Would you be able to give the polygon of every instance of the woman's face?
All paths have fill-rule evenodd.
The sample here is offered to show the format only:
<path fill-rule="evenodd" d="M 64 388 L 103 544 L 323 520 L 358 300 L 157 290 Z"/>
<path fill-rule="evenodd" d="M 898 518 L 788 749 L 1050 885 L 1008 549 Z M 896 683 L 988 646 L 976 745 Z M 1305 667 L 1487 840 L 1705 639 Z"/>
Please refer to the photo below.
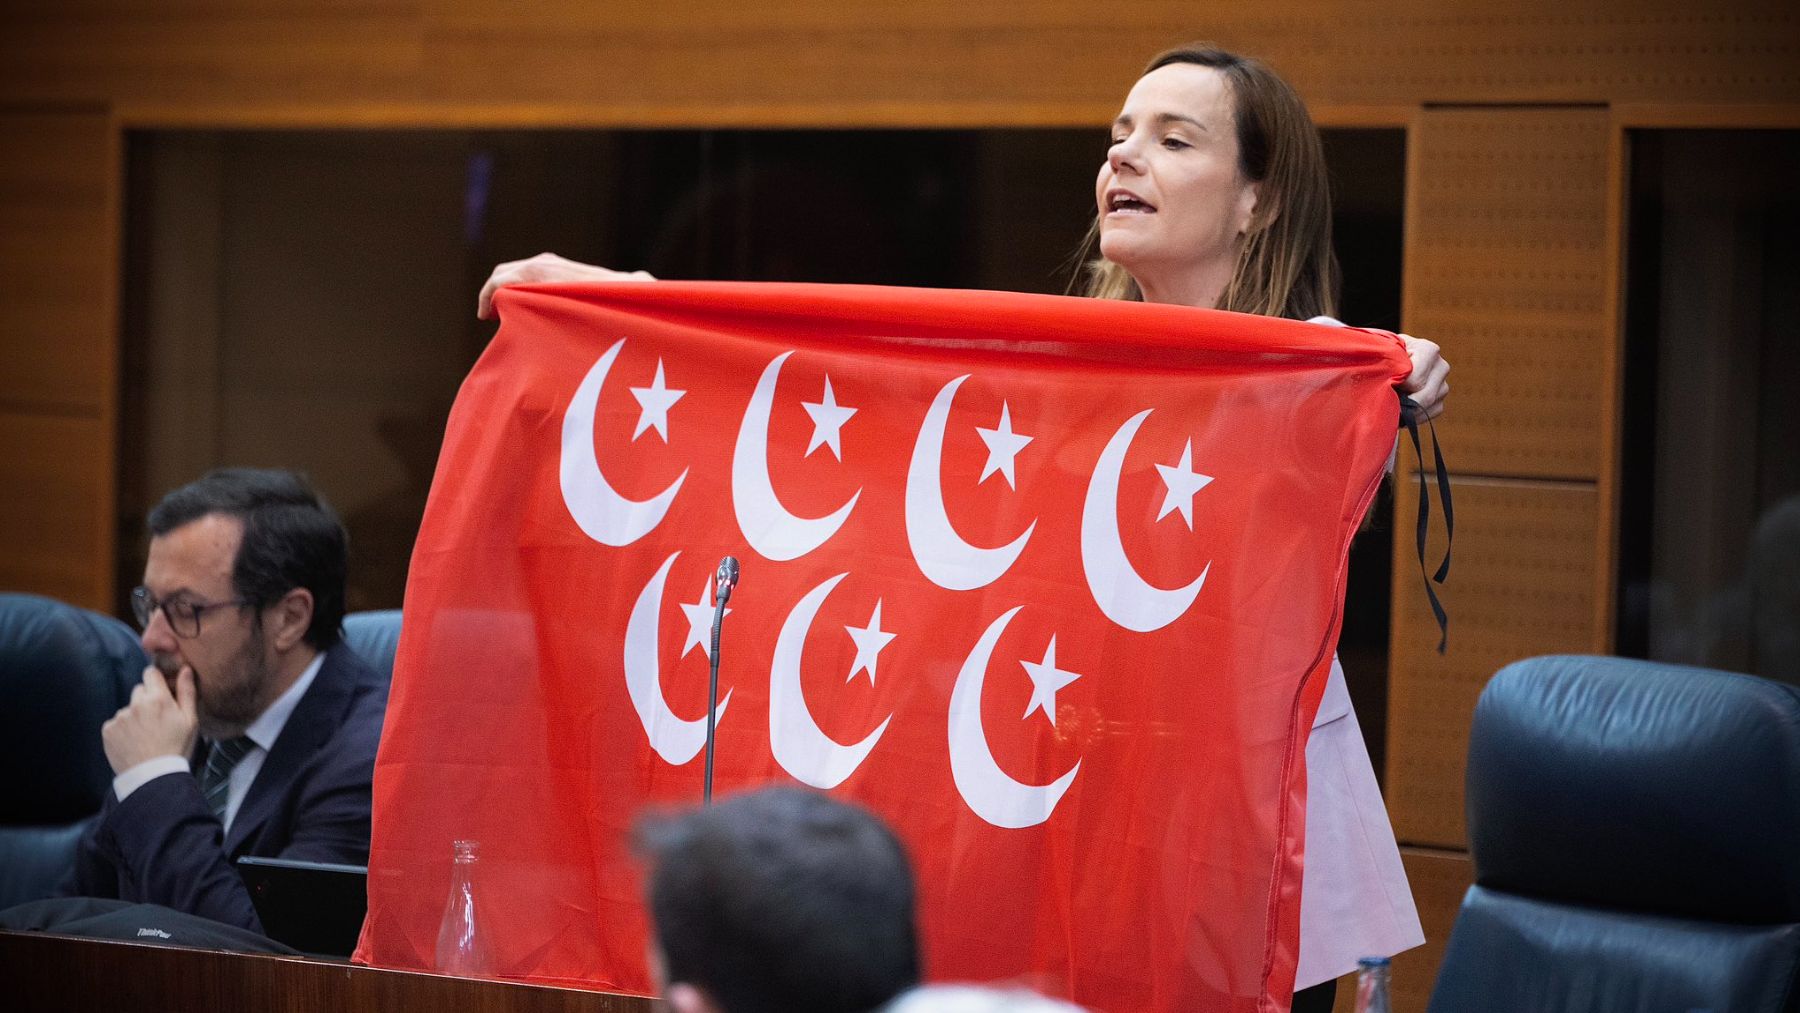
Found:
<path fill-rule="evenodd" d="M 1209 291 L 1215 300 L 1230 278 L 1239 247 L 1255 206 L 1257 185 L 1242 176 L 1230 88 L 1225 76 L 1213 68 L 1179 62 L 1153 70 L 1136 82 L 1112 128 L 1112 143 L 1096 182 L 1101 254 L 1129 272 L 1151 300 L 1193 301 L 1193 293 Z"/>

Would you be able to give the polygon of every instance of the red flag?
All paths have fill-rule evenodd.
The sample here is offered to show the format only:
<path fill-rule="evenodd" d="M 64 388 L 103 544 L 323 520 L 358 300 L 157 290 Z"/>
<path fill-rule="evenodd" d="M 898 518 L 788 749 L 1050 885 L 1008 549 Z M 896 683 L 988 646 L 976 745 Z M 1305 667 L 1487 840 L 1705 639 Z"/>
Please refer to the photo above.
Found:
<path fill-rule="evenodd" d="M 501 976 L 646 994 L 646 920 L 628 829 L 644 807 L 696 803 L 701 794 L 713 572 L 725 554 L 742 559 L 742 580 L 723 625 L 715 790 L 797 780 L 868 805 L 897 829 L 918 868 L 924 953 L 932 979 L 1019 980 L 1101 1010 L 1285 1010 L 1294 979 L 1304 807 L 1303 748 L 1338 635 L 1347 549 L 1392 449 L 1404 352 L 1392 335 L 1170 306 L 1010 294 L 792 285 L 665 283 L 511 288 L 499 294 L 503 326 L 459 393 L 411 566 L 402 638 L 376 778 L 369 914 L 356 959 L 393 968 L 430 968 L 449 878 L 452 839 L 479 840 L 482 925 Z"/>

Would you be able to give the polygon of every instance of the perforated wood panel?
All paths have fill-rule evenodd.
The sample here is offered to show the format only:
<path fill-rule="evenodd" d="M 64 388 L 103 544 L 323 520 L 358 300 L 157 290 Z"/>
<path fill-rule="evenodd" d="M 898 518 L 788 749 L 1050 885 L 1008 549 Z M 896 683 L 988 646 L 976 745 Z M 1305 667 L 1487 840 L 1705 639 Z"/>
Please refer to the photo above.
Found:
<path fill-rule="evenodd" d="M 111 590 L 115 372 L 115 249 L 113 201 L 115 129 L 105 116 L 92 113 L 14 113 L 0 114 L 0 268 L 0 319 L 6 323 L 0 346 L 0 464 L 0 589 L 42 593 L 91 607 L 105 607 Z"/>
<path fill-rule="evenodd" d="M 1357 4 L 1275 0 L 1251 6 L 1150 0 L 1101 11 L 1083 0 L 1049 0 L 985 6 L 952 0 L 823 4 L 813 0 L 671 0 L 656 4 L 496 4 L 482 0 L 396 0 L 276 5 L 254 0 L 149 5 L 118 0 L 68 0 L 59 4 L 11 5 L 0 23 L 0 93 L 17 101 L 114 101 L 132 115 L 310 117 L 322 112 L 341 121 L 429 119 L 444 114 L 603 122 L 1060 123 L 1101 122 L 1149 54 L 1200 37 L 1268 58 L 1315 104 L 1660 101 L 1755 102 L 1800 100 L 1800 21 L 1790 0 L 1641 0 L 1517 0 L 1504 6 L 1420 0 Z"/>
<path fill-rule="evenodd" d="M 1402 850 L 1402 858 L 1419 912 L 1426 944 L 1395 957 L 1392 969 L 1392 993 L 1394 1013 L 1425 1013 L 1450 933 L 1464 894 L 1473 883 L 1474 873 L 1472 863 L 1466 854 L 1408 848 Z"/>
<path fill-rule="evenodd" d="M 1434 109 L 1422 113 L 1412 136 L 1404 323 L 1409 331 L 1443 344 L 1453 367 L 1451 411 L 1442 425 L 1452 465 L 1462 474 L 1596 479 L 1601 465 L 1608 355 L 1614 341 L 1608 269 L 1608 121 L 1603 109 L 1460 110 Z"/>
<path fill-rule="evenodd" d="M 1390 665 L 1390 703 L 1386 787 L 1396 833 L 1402 843 L 1464 848 L 1463 782 L 1470 720 L 1477 697 L 1491 675 L 1506 663 L 1536 654 L 1596 651 L 1604 634 L 1595 628 L 1597 500 L 1593 487 L 1574 484 L 1456 478 L 1452 484 L 1457 525 L 1451 576 L 1439 591 L 1451 618 L 1447 654 L 1437 655 L 1438 631 L 1423 592 L 1411 536 L 1417 484 L 1405 480 L 1396 488 L 1395 587 Z M 1435 517 L 1428 561 L 1434 570 L 1442 554 L 1442 516 Z"/>
<path fill-rule="evenodd" d="M 1391 0 L 1340 15 L 1345 21 L 1332 45 L 1319 48 L 1321 62 L 1355 53 L 1357 58 L 1329 70 L 1313 98 L 1402 92 L 1426 102 L 1579 103 L 1670 98 L 1685 102 L 1794 99 L 1800 96 L 1800 17 L 1790 0 L 1719 0 L 1701 5 L 1678 0 L 1527 0 L 1503 4 L 1447 4 L 1437 0 Z"/>
<path fill-rule="evenodd" d="M 1462 897 L 1473 881 L 1472 863 L 1466 853 L 1403 847 L 1401 854 L 1426 939 L 1423 945 L 1394 957 L 1391 973 L 1393 1013 L 1425 1013 L 1442 958 Z M 1333 1013 L 1355 1013 L 1355 975 L 1340 980 Z"/>

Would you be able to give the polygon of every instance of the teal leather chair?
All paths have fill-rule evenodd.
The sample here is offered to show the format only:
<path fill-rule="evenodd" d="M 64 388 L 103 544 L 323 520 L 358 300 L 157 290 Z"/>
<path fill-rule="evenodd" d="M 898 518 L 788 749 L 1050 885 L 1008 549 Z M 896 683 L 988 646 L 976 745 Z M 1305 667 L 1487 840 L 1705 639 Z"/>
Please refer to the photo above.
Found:
<path fill-rule="evenodd" d="M 52 895 L 72 865 L 77 842 L 89 819 L 98 813 L 113 776 L 101 744 L 100 728 L 127 700 L 148 662 L 132 627 L 107 616 L 36 595 L 0 593 L 0 776 L 7 786 L 0 794 L 0 908 Z"/>

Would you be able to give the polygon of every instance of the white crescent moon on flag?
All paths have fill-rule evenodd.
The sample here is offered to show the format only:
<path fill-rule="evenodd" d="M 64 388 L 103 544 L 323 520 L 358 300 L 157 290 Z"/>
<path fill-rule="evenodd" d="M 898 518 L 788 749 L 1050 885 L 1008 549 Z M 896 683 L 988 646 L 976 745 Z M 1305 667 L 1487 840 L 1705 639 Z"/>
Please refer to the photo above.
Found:
<path fill-rule="evenodd" d="M 1196 579 L 1181 589 L 1159 589 L 1146 582 L 1127 558 L 1120 539 L 1117 511 L 1117 497 L 1124 456 L 1139 427 L 1152 412 L 1148 408 L 1124 422 L 1106 445 L 1089 483 L 1083 509 L 1081 533 L 1081 555 L 1088 586 L 1102 612 L 1115 623 L 1137 632 L 1150 632 L 1172 623 L 1192 605 L 1210 572 L 1210 561 Z"/>
<path fill-rule="evenodd" d="M 784 622 L 775 645 L 771 667 L 769 709 L 771 751 L 777 762 L 794 778 L 813 787 L 829 791 L 844 781 L 863 762 L 893 719 L 891 714 L 870 734 L 854 745 L 845 746 L 831 739 L 818 727 L 808 708 L 801 685 L 801 665 L 805 638 L 824 600 L 847 574 L 841 573 L 816 586 L 795 606 Z"/>
<path fill-rule="evenodd" d="M 603 354 L 581 382 L 563 418 L 560 480 L 563 497 L 570 514 L 585 534 L 603 544 L 616 547 L 628 546 L 652 530 L 662 521 L 687 475 L 687 469 L 673 483 L 651 499 L 639 501 L 622 497 L 610 484 L 599 469 L 594 440 L 594 421 L 601 389 L 624 342 L 622 338 Z"/>
<path fill-rule="evenodd" d="M 662 759 L 676 767 L 692 760 L 704 747 L 706 735 L 706 717 L 690 720 L 679 719 L 669 708 L 660 686 L 659 635 L 659 617 L 667 575 L 680 553 L 676 551 L 668 557 L 639 595 L 629 617 L 624 639 L 623 661 L 627 691 L 652 747 Z M 732 692 L 728 690 L 718 704 L 715 725 L 723 720 Z"/>
<path fill-rule="evenodd" d="M 1035 786 L 1019 782 L 1002 771 L 994 760 L 981 718 L 981 700 L 987 666 L 999 637 L 1023 606 L 1015 606 L 990 624 L 962 666 L 954 686 L 949 708 L 949 752 L 953 779 L 963 799 L 977 815 L 990 824 L 1011 830 L 1037 825 L 1047 820 L 1079 772 L 1080 761 L 1049 785 Z"/>
<path fill-rule="evenodd" d="M 813 550 L 835 535 L 860 498 L 860 488 L 848 501 L 830 515 L 818 518 L 800 518 L 784 509 L 772 488 L 767 465 L 768 430 L 776 382 L 783 362 L 794 353 L 788 351 L 773 359 L 760 378 L 743 417 L 732 460 L 732 499 L 737 522 L 749 545 L 765 558 L 777 561 L 792 560 Z"/>
<path fill-rule="evenodd" d="M 960 537 L 951 525 L 943 503 L 940 471 L 942 448 L 948 414 L 956 391 L 969 376 L 965 375 L 948 382 L 934 398 L 920 430 L 909 464 L 905 494 L 906 530 L 911 551 L 923 574 L 937 586 L 959 591 L 980 588 L 998 579 L 1017 559 L 1035 529 L 1035 519 L 1022 534 L 1007 545 L 991 548 L 974 547 Z"/>

